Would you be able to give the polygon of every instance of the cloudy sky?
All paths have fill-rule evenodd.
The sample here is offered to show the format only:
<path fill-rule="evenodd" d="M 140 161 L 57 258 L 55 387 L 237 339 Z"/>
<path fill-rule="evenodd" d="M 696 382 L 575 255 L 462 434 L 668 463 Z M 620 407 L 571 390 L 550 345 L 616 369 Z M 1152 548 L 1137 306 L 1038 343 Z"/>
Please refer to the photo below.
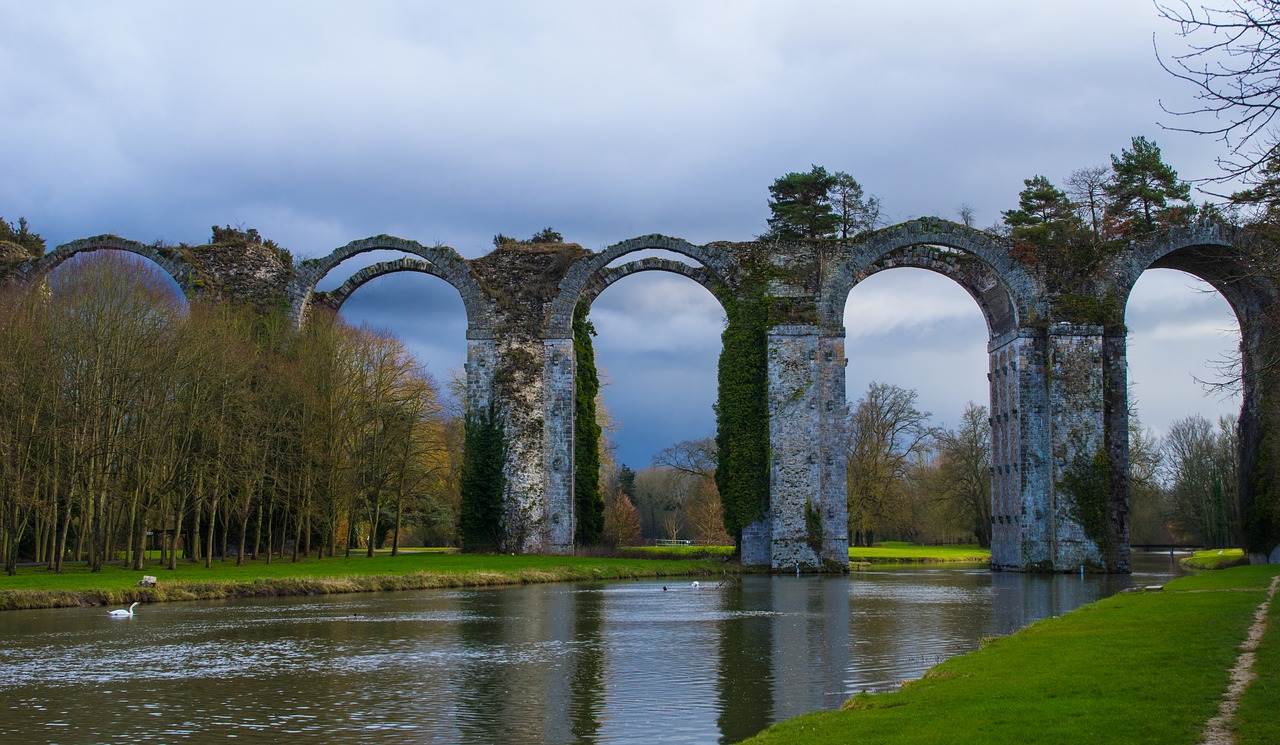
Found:
<path fill-rule="evenodd" d="M 485 253 L 495 232 L 524 237 L 549 225 L 593 251 L 640 234 L 663 233 L 693 241 L 748 240 L 765 229 L 768 184 L 779 175 L 818 164 L 850 173 L 882 200 L 888 222 L 972 208 L 983 227 L 1014 205 L 1023 180 L 1040 173 L 1059 183 L 1075 168 L 1103 164 L 1139 133 L 1155 140 L 1183 178 L 1212 176 L 1219 143 L 1164 129 L 1160 104 L 1187 105 L 1189 91 L 1158 68 L 1152 43 L 1176 51 L 1179 41 L 1148 0 L 840 2 L 603 2 L 76 2 L 0 0 L 0 163 L 0 216 L 25 218 L 53 244 L 107 232 L 142 241 L 205 242 L 214 223 L 253 226 L 303 259 L 381 232 L 454 247 L 469 258 Z M 621 459 L 638 468 L 666 444 L 709 435 L 722 314 L 711 295 L 684 278 L 647 274 L 629 278 L 603 293 L 592 312 Z M 847 309 L 850 402 L 876 379 L 919 390 L 921 405 L 943 423 L 954 423 L 966 401 L 986 398 L 985 327 L 973 301 L 945 278 L 905 269 L 874 277 L 854 292 Z M 1133 380 L 1143 422 L 1157 430 L 1192 412 L 1214 416 L 1239 405 L 1205 396 L 1195 380 L 1216 374 L 1204 361 L 1228 355 L 1237 343 L 1229 307 L 1186 275 L 1162 271 L 1145 274 L 1128 308 Z M 409 342 L 436 376 L 445 379 L 464 357 L 462 306 L 448 287 L 430 277 L 397 275 L 368 284 L 343 309 L 348 319 L 389 329 Z"/>

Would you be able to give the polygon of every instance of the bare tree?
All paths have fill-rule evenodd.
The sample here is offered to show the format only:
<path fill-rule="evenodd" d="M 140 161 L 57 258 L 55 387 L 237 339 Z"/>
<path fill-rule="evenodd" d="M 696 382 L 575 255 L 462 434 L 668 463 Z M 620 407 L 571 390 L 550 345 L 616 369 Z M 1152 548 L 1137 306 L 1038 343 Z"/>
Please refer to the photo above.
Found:
<path fill-rule="evenodd" d="M 1217 181 L 1249 176 L 1280 151 L 1274 127 L 1275 118 L 1280 111 L 1280 4 L 1274 0 L 1221 0 L 1219 7 L 1193 6 L 1189 2 L 1155 3 L 1161 17 L 1178 25 L 1178 35 L 1186 40 L 1187 50 L 1167 56 L 1156 54 L 1162 67 L 1175 77 L 1192 85 L 1199 105 L 1183 108 L 1164 108 L 1170 114 L 1189 117 L 1203 123 L 1169 129 L 1212 135 L 1224 142 L 1230 154 L 1218 161 L 1225 172 Z"/>
<path fill-rule="evenodd" d="M 697 440 L 686 440 L 664 449 L 655 455 L 652 460 L 652 465 L 664 467 L 704 479 L 713 480 L 716 466 L 717 449 L 713 436 Z"/>
<path fill-rule="evenodd" d="M 1110 180 L 1112 169 L 1104 164 L 1077 169 L 1066 179 L 1066 193 L 1075 206 L 1080 219 L 1088 224 L 1092 231 L 1095 243 L 1101 241 L 1103 220 L 1108 202 L 1105 187 Z"/>
<path fill-rule="evenodd" d="M 930 414 L 916 409 L 917 392 L 891 384 L 873 382 L 850 416 L 847 445 L 847 476 L 849 529 L 856 542 L 866 545 L 872 544 L 877 527 L 884 523 L 902 492 L 902 485 L 909 474 L 913 462 L 928 445 L 933 432 L 927 423 Z"/>
<path fill-rule="evenodd" d="M 991 482 L 991 442 L 987 408 L 968 401 L 957 429 L 938 432 L 938 473 L 939 497 L 958 521 L 967 528 L 982 547 L 990 546 L 992 501 Z"/>

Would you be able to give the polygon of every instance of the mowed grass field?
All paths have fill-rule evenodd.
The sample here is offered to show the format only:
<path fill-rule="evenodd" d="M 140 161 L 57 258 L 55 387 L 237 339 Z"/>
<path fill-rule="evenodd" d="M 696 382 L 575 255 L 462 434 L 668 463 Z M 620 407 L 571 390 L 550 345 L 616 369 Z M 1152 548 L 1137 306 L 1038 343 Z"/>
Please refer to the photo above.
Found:
<path fill-rule="evenodd" d="M 990 562 L 990 550 L 973 545 L 933 546 L 923 546 L 900 542 L 883 542 L 871 547 L 850 547 L 849 552 L 850 562 L 878 564 L 893 563 L 973 562 Z"/>
<path fill-rule="evenodd" d="M 431 552 L 407 552 L 397 556 L 309 558 L 296 562 L 278 559 L 269 564 L 258 559 L 237 567 L 233 560 L 217 561 L 207 568 L 201 563 L 179 561 L 174 571 L 150 564 L 142 572 L 112 564 L 93 574 L 84 565 L 67 565 L 63 574 L 54 574 L 41 567 L 20 569 L 16 576 L 0 576 L 0 609 L 71 606 L 255 596 L 309 594 L 512 584 L 536 582 L 598 580 L 721 574 L 726 569 L 722 560 L 701 560 L 490 555 Z M 157 586 L 151 589 L 136 586 L 144 574 L 157 577 Z"/>

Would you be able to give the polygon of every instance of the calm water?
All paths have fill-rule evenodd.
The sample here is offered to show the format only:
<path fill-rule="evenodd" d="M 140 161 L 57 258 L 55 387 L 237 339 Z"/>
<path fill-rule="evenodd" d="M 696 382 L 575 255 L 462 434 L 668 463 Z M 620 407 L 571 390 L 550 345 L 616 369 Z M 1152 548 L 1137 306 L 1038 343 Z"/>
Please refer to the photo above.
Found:
<path fill-rule="evenodd" d="M 974 649 L 983 636 L 1005 634 L 1133 585 L 1159 583 L 1177 571 L 1166 554 L 1136 561 L 1134 577 L 1029 576 L 960 569 L 902 569 L 854 573 L 846 578 L 749 577 L 731 585 L 643 582 L 547 585 L 501 589 L 414 592 L 140 606 L 134 618 L 112 619 L 101 609 L 0 612 L 0 742 L 96 743 L 209 741 L 290 742 L 735 742 L 782 718 L 838 705 L 853 692 L 888 689 L 948 657 Z"/>

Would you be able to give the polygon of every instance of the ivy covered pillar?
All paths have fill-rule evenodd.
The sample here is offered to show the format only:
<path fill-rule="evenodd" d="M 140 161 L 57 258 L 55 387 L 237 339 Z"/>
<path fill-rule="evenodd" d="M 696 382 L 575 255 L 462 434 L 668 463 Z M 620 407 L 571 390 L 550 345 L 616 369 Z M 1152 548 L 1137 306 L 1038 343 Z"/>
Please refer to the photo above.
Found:
<path fill-rule="evenodd" d="M 843 446 L 839 435 L 845 407 L 843 337 L 822 334 L 818 327 L 807 325 L 781 325 L 768 330 L 768 413 L 770 454 L 770 506 L 764 518 L 767 527 L 768 563 L 775 570 L 798 568 L 802 571 L 846 571 L 848 563 L 847 516 Z M 747 533 L 744 529 L 744 563 L 747 556 Z"/>
<path fill-rule="evenodd" d="M 499 337 L 495 339 L 469 339 L 467 370 L 468 411 L 493 410 L 499 418 L 505 442 L 504 489 L 500 531 L 504 538 L 500 551 L 523 554 L 572 554 L 573 548 L 574 515 L 573 502 L 574 353 L 572 339 L 527 340 Z"/>

